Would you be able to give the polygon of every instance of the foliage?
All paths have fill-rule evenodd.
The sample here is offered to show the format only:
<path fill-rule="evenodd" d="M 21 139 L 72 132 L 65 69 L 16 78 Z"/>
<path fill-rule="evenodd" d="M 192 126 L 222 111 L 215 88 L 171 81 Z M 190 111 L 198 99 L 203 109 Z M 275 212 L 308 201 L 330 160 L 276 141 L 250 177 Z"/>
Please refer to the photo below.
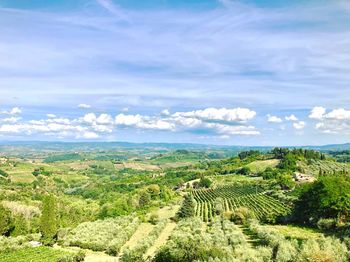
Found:
<path fill-rule="evenodd" d="M 6 234 L 10 231 L 11 227 L 11 219 L 12 219 L 10 210 L 6 208 L 2 205 L 0 203 L 0 236 Z"/>
<path fill-rule="evenodd" d="M 182 205 L 178 213 L 177 212 L 177 217 L 181 218 L 185 218 L 192 217 L 195 215 L 195 203 L 194 198 L 190 195 L 186 195 L 184 198 Z"/>
<path fill-rule="evenodd" d="M 209 188 L 211 186 L 212 182 L 209 178 L 203 177 L 202 176 L 199 182 L 199 187 L 204 188 Z"/>
<path fill-rule="evenodd" d="M 38 234 L 32 234 L 30 235 L 14 237 L 8 237 L 0 236 L 0 253 L 9 252 L 16 250 L 22 249 L 28 247 L 30 247 L 29 241 L 39 241 L 42 235 Z"/>
<path fill-rule="evenodd" d="M 321 218 L 333 218 L 339 221 L 345 220 L 349 217 L 350 207 L 350 177 L 344 176 L 334 175 L 332 176 L 326 176 L 322 177 L 311 185 L 305 185 L 301 190 L 299 200 L 296 205 L 296 215 L 301 221 L 308 222 L 314 221 L 315 223 Z"/>
<path fill-rule="evenodd" d="M 262 188 L 257 185 L 250 185 L 228 184 L 226 185 L 218 186 L 213 189 L 206 189 L 192 190 L 191 192 L 196 202 L 195 214 L 201 217 L 205 221 L 212 221 L 216 213 L 216 199 L 220 197 L 223 209 L 222 212 L 233 211 L 241 207 L 246 207 L 254 212 L 255 215 L 258 219 L 271 221 L 271 216 L 276 217 L 285 215 L 290 212 L 290 208 L 286 205 L 262 192 Z"/>
<path fill-rule="evenodd" d="M 48 195 L 44 197 L 43 202 L 43 207 L 42 214 L 40 220 L 40 231 L 42 235 L 44 243 L 49 245 L 53 244 L 54 239 L 57 233 L 58 228 L 56 208 L 56 201 L 54 196 L 52 195 Z"/>
<path fill-rule="evenodd" d="M 65 245 L 73 246 L 77 246 L 83 248 L 91 249 L 97 251 L 106 251 L 112 255 L 117 255 L 119 252 L 121 247 L 131 236 L 135 231 L 139 223 L 139 220 L 133 216 L 123 216 L 125 217 L 111 218 L 103 220 L 98 220 L 94 222 L 85 222 L 81 224 L 72 230 L 68 234 L 61 236 L 64 238 L 59 240 Z"/>
<path fill-rule="evenodd" d="M 255 214 L 252 211 L 245 207 L 239 207 L 241 208 L 237 208 L 233 213 L 231 217 L 231 220 L 236 224 L 246 224 L 250 219 L 254 219 L 255 218 Z"/>
<path fill-rule="evenodd" d="M 4 177 L 8 177 L 7 171 L 6 173 L 4 170 L 0 169 L 0 176 Z"/>

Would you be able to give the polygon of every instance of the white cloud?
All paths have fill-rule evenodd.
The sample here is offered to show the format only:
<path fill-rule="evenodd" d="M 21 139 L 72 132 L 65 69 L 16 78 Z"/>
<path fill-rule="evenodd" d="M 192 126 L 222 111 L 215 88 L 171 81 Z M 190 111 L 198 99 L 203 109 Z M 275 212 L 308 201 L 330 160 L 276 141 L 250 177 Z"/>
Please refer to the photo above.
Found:
<path fill-rule="evenodd" d="M 22 118 L 18 117 L 9 117 L 7 118 L 1 119 L 0 121 L 6 123 L 16 123 Z"/>
<path fill-rule="evenodd" d="M 319 121 L 315 126 L 316 129 L 319 130 L 324 133 L 335 134 L 350 134 L 350 110 L 349 110 L 342 108 L 334 109 L 327 113 L 325 108 L 321 107 L 317 107 L 319 108 L 317 109 L 314 108 L 310 114 L 311 118 L 315 119 Z"/>
<path fill-rule="evenodd" d="M 293 127 L 298 130 L 304 129 L 306 125 L 307 124 L 303 121 L 301 121 L 293 123 Z"/>
<path fill-rule="evenodd" d="M 201 119 L 207 121 L 212 120 L 232 122 L 245 122 L 255 117 L 256 113 L 256 112 L 246 108 L 236 108 L 232 109 L 222 108 L 205 108 L 207 109 L 187 112 L 176 112 L 173 116 L 191 117 Z"/>
<path fill-rule="evenodd" d="M 314 119 L 322 119 L 323 117 L 326 112 L 326 108 L 318 106 L 319 107 L 314 107 L 311 112 L 309 116 L 309 118 Z"/>
<path fill-rule="evenodd" d="M 111 125 L 113 124 L 113 120 L 112 116 L 111 116 L 107 114 L 103 113 L 104 114 L 101 114 L 97 117 L 96 122 L 97 124 L 104 125 Z"/>
<path fill-rule="evenodd" d="M 97 133 L 89 131 L 84 132 L 81 136 L 78 136 L 78 138 L 83 137 L 81 138 L 90 139 L 94 139 L 99 138 L 99 135 Z"/>
<path fill-rule="evenodd" d="M 350 120 L 350 110 L 346 110 L 342 108 L 338 109 L 335 109 L 325 115 L 324 114 L 324 118 L 338 120 Z"/>
<path fill-rule="evenodd" d="M 140 121 L 141 123 L 142 119 L 141 115 L 137 114 L 138 115 L 126 115 L 122 113 L 123 114 L 118 114 L 115 118 L 115 122 L 117 125 L 121 125 L 130 126 L 137 125 Z"/>
<path fill-rule="evenodd" d="M 213 129 L 219 134 L 228 135 L 232 136 L 233 135 L 260 135 L 260 132 L 256 130 L 254 126 L 234 126 L 217 123 L 207 123 L 206 126 Z"/>
<path fill-rule="evenodd" d="M 56 115 L 54 114 L 47 114 L 45 115 L 49 118 L 56 118 Z"/>
<path fill-rule="evenodd" d="M 78 108 L 85 109 L 90 109 L 91 107 L 91 105 L 83 103 L 81 104 L 80 105 L 79 103 Z"/>
<path fill-rule="evenodd" d="M 282 121 L 282 119 L 276 116 L 271 115 L 267 115 L 267 121 L 271 123 L 281 123 Z"/>
<path fill-rule="evenodd" d="M 151 129 L 168 130 L 172 130 L 175 128 L 175 124 L 165 120 L 155 118 L 155 117 L 142 116 L 138 114 L 136 115 L 132 115 L 118 114 L 115 118 L 115 124 L 117 125 L 132 126 L 142 129 Z"/>
<path fill-rule="evenodd" d="M 122 107 L 122 112 L 128 112 L 129 110 L 129 108 L 128 107 L 124 107 L 123 109 Z"/>
<path fill-rule="evenodd" d="M 19 114 L 23 111 L 19 108 L 17 107 L 14 107 L 14 109 L 13 107 L 9 113 L 11 115 Z"/>
<path fill-rule="evenodd" d="M 165 109 L 161 111 L 161 115 L 167 116 L 171 114 L 170 113 L 168 109 Z"/>
<path fill-rule="evenodd" d="M 91 124 L 95 123 L 97 118 L 95 114 L 93 113 L 87 113 L 89 114 L 85 114 L 82 119 L 85 122 Z"/>
<path fill-rule="evenodd" d="M 293 114 L 289 115 L 291 116 L 287 116 L 286 115 L 285 120 L 290 121 L 298 121 L 298 118 Z"/>

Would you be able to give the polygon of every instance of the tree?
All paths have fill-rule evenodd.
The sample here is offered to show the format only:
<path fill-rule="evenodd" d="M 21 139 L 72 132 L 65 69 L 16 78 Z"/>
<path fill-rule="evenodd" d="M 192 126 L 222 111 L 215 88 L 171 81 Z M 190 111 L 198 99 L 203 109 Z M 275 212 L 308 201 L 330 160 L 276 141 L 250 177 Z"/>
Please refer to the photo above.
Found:
<path fill-rule="evenodd" d="M 178 217 L 182 218 L 193 217 L 195 214 L 195 202 L 192 196 L 190 195 L 185 195 L 183 203 L 177 215 Z"/>
<path fill-rule="evenodd" d="M 150 194 L 146 191 L 141 191 L 140 193 L 139 202 L 139 206 L 141 207 L 145 207 L 150 203 L 151 199 L 151 198 Z"/>
<path fill-rule="evenodd" d="M 303 186 L 300 191 L 299 199 L 296 204 L 296 217 L 305 222 L 313 221 L 316 222 L 321 218 L 333 218 L 339 221 L 348 220 L 350 213 L 350 177 L 342 175 L 329 175 L 320 177 L 317 181 L 312 184 Z"/>
<path fill-rule="evenodd" d="M 281 161 L 278 166 L 281 170 L 282 169 L 294 172 L 297 168 L 297 160 L 294 154 L 290 153 L 286 154 Z"/>
<path fill-rule="evenodd" d="M 8 174 L 4 171 L 0 169 L 0 176 L 4 177 L 8 177 Z"/>
<path fill-rule="evenodd" d="M 15 217 L 14 220 L 13 225 L 14 223 L 14 229 L 11 233 L 11 236 L 15 236 L 24 235 L 28 233 L 28 230 L 29 228 L 27 220 L 21 215 L 19 215 Z"/>
<path fill-rule="evenodd" d="M 251 169 L 249 167 L 245 166 L 246 167 L 241 167 L 243 168 L 239 169 L 237 173 L 243 175 L 247 176 L 251 174 Z"/>
<path fill-rule="evenodd" d="M 48 195 L 44 197 L 43 202 L 43 207 L 42 214 L 40 220 L 40 230 L 42 235 L 43 241 L 43 243 L 49 245 L 53 244 L 54 238 L 56 237 L 58 226 L 57 219 L 56 206 L 56 202 L 54 196 L 50 195 Z"/>
<path fill-rule="evenodd" d="M 0 235 L 3 235 L 8 234 L 12 226 L 12 222 L 11 211 L 0 204 Z"/>
<path fill-rule="evenodd" d="M 199 187 L 209 188 L 211 186 L 212 182 L 210 179 L 205 177 L 201 177 L 200 181 L 199 182 Z"/>

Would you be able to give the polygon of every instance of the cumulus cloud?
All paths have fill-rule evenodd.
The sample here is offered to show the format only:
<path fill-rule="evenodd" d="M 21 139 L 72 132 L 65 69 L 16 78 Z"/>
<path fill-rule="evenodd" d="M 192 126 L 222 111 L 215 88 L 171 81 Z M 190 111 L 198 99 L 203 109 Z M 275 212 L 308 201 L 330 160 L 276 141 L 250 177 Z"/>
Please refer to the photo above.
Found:
<path fill-rule="evenodd" d="M 13 115 L 21 114 L 22 112 L 22 110 L 18 107 L 13 107 L 12 109 L 3 111 L 1 112 L 2 114 Z"/>
<path fill-rule="evenodd" d="M 78 108 L 85 109 L 90 109 L 91 107 L 91 105 L 83 103 L 82 103 L 78 105 Z"/>
<path fill-rule="evenodd" d="M 309 117 L 318 121 L 314 127 L 324 133 L 345 134 L 350 134 L 350 110 L 342 108 L 333 109 L 327 113 L 326 109 L 322 107 L 316 107 L 312 109 Z"/>
<path fill-rule="evenodd" d="M 254 126 L 247 123 L 255 116 L 255 112 L 246 108 L 235 108 L 231 109 L 223 108 L 206 108 L 206 109 L 190 111 L 176 112 L 172 114 L 167 110 L 160 114 L 154 115 L 128 114 L 120 113 L 113 118 L 110 114 L 104 113 L 98 114 L 91 112 L 76 118 L 72 118 L 58 117 L 53 114 L 47 114 L 47 119 L 37 119 L 21 121 L 21 118 L 14 116 L 0 120 L 0 133 L 13 134 L 25 134 L 29 135 L 36 134 L 41 134 L 61 138 L 96 139 L 102 136 L 102 134 L 112 133 L 120 128 L 125 129 L 129 128 L 143 130 L 152 130 L 178 132 L 185 132 L 205 134 L 209 136 L 214 137 L 241 135 L 259 135 L 260 133 Z"/>
<path fill-rule="evenodd" d="M 303 121 L 301 121 L 293 123 L 293 127 L 298 130 L 304 129 L 306 125 L 307 124 Z"/>
<path fill-rule="evenodd" d="M 176 112 L 172 114 L 166 109 L 161 112 L 160 116 L 145 116 L 138 114 L 134 115 L 118 114 L 115 118 L 115 123 L 117 126 L 132 127 L 140 129 L 149 129 L 192 132 L 197 132 L 197 131 L 217 134 L 220 135 L 257 135 L 261 133 L 256 130 L 254 126 L 247 125 L 248 120 L 250 120 L 257 114 L 253 111 L 246 108 L 235 108 L 231 109 L 223 108 L 206 108 L 206 109 L 183 112 Z"/>
<path fill-rule="evenodd" d="M 167 116 L 171 114 L 170 113 L 168 109 L 165 109 L 161 111 L 161 115 Z"/>
<path fill-rule="evenodd" d="M 165 120 L 159 119 L 155 117 L 142 116 L 138 114 L 136 115 L 132 115 L 118 114 L 115 118 L 115 123 L 116 125 L 127 126 L 131 126 L 142 129 L 149 129 L 168 130 L 172 130 L 175 128 L 175 124 Z"/>
<path fill-rule="evenodd" d="M 256 113 L 256 112 L 251 110 L 247 108 L 236 108 L 232 109 L 222 108 L 205 108 L 207 109 L 187 112 L 178 112 L 172 115 L 175 116 L 196 118 L 208 121 L 209 120 L 221 121 L 234 122 L 245 122 L 255 117 Z"/>
<path fill-rule="evenodd" d="M 314 119 L 322 119 L 324 114 L 326 113 L 326 108 L 318 106 L 316 107 L 314 107 L 311 111 L 311 112 L 309 116 L 309 118 Z"/>
<path fill-rule="evenodd" d="M 285 120 L 290 121 L 298 121 L 298 118 L 293 114 L 289 115 L 291 116 L 287 116 L 286 115 Z"/>
<path fill-rule="evenodd" d="M 282 121 L 283 120 L 279 117 L 271 115 L 267 115 L 267 121 L 270 123 L 281 123 Z"/>
<path fill-rule="evenodd" d="M 254 126 L 233 126 L 217 123 L 209 123 L 205 125 L 209 128 L 213 128 L 218 134 L 227 135 L 225 136 L 240 135 L 260 135 L 260 132 L 256 130 Z"/>
<path fill-rule="evenodd" d="M 1 119 L 0 121 L 6 123 L 16 123 L 22 118 L 20 117 L 9 117 L 7 118 Z"/>

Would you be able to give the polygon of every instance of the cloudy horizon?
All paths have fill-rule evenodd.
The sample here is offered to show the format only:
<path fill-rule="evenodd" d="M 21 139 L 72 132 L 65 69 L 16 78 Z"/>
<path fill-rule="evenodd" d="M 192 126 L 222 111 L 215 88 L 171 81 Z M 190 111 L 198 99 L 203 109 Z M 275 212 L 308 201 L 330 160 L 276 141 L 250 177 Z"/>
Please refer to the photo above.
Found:
<path fill-rule="evenodd" d="M 2 33 L 0 40 L 0 140 L 86 141 L 166 142 L 235 145 L 315 145 L 350 142 L 350 4 L 346 1 L 298 1 L 287 3 L 254 0 L 246 1 L 215 0 L 165 1 L 158 0 L 138 1 L 99 0 L 75 1 L 40 1 L 0 0 L 0 29 Z"/>

